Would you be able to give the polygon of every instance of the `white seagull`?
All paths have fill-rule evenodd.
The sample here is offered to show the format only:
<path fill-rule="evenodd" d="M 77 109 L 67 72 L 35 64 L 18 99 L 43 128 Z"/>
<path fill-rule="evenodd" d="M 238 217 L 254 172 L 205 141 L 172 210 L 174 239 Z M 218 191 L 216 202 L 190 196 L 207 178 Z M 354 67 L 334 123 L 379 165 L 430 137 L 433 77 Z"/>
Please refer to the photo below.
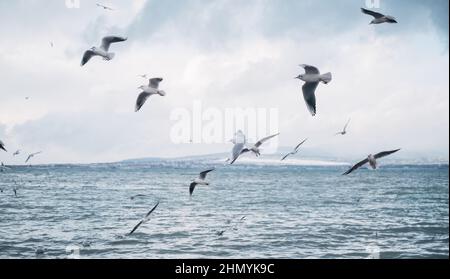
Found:
<path fill-rule="evenodd" d="M 299 149 L 308 139 L 306 139 L 304 140 L 296 146 L 294 150 L 286 155 L 280 160 L 283 161 L 289 157 L 289 156 L 294 155 L 298 153 Z"/>
<path fill-rule="evenodd" d="M 205 181 L 206 177 L 208 173 L 213 171 L 216 169 L 212 168 L 214 169 L 211 169 L 204 171 L 200 173 L 199 178 L 194 179 L 190 185 L 189 192 L 191 197 L 194 191 L 196 186 L 199 185 L 209 186 L 209 183 Z"/>
<path fill-rule="evenodd" d="M 314 117 L 316 114 L 316 101 L 315 92 L 320 82 L 327 84 L 332 81 L 332 73 L 327 73 L 322 75 L 316 67 L 308 65 L 303 64 L 299 66 L 305 69 L 305 74 L 302 74 L 296 77 L 296 79 L 300 79 L 306 83 L 302 87 L 304 99 L 310 112 Z"/>
<path fill-rule="evenodd" d="M 347 128 L 351 120 L 350 118 L 344 127 L 343 130 L 335 134 L 336 135 L 346 135 L 347 133 Z"/>
<path fill-rule="evenodd" d="M 375 170 L 378 167 L 377 160 L 378 159 L 388 156 L 401 150 L 402 149 L 397 149 L 397 150 L 381 152 L 375 155 L 370 154 L 366 159 L 360 162 L 353 166 L 353 167 L 343 174 L 343 175 L 347 175 L 351 173 L 361 167 L 368 163 L 369 163 L 370 167 Z"/>
<path fill-rule="evenodd" d="M 105 9 L 103 10 L 108 10 L 113 11 L 115 10 L 107 6 L 97 3 L 96 5 L 99 7 Z"/>
<path fill-rule="evenodd" d="M 266 137 L 260 140 L 253 146 L 248 148 L 244 148 L 241 152 L 241 154 L 248 152 L 253 152 L 257 157 L 261 155 L 260 152 L 260 148 L 262 145 L 263 144 L 269 140 L 279 135 L 281 133 L 277 133 L 277 134 Z"/>
<path fill-rule="evenodd" d="M 234 163 L 239 157 L 242 153 L 242 151 L 245 147 L 246 141 L 246 137 L 242 131 L 240 129 L 235 135 L 235 137 L 231 140 L 230 140 L 234 145 L 232 150 L 231 159 L 226 160 L 229 161 L 230 161 L 230 165 Z"/>
<path fill-rule="evenodd" d="M 33 157 L 42 153 L 42 151 L 38 152 L 30 154 L 29 155 L 26 160 L 25 163 L 28 163 L 29 160 L 33 158 Z"/>
<path fill-rule="evenodd" d="M 5 151 L 6 153 L 7 151 L 5 147 L 5 145 L 0 139 L 0 149 Z"/>
<path fill-rule="evenodd" d="M 155 95 L 166 96 L 165 92 L 161 90 L 159 90 L 159 84 L 164 80 L 161 78 L 154 78 L 150 79 L 149 84 L 148 86 L 141 86 L 137 89 L 142 89 L 143 91 L 138 97 L 136 102 L 135 111 L 138 112 L 142 107 L 150 96 Z"/>
<path fill-rule="evenodd" d="M 13 155 L 14 156 L 16 156 L 20 154 L 21 150 L 18 150 L 14 152 Z"/>
<path fill-rule="evenodd" d="M 134 233 L 141 225 L 149 221 L 150 220 L 150 216 L 153 211 L 158 207 L 159 203 L 159 200 L 157 203 L 146 215 L 132 230 L 128 235 L 130 235 Z"/>
<path fill-rule="evenodd" d="M 386 15 L 376 12 L 372 11 L 367 9 L 361 8 L 362 13 L 373 16 L 375 18 L 369 23 L 372 24 L 393 23 L 398 23 L 396 19 L 392 16 Z"/>
<path fill-rule="evenodd" d="M 111 52 L 109 52 L 110 44 L 115 43 L 122 42 L 127 40 L 128 39 L 124 37 L 112 36 L 107 36 L 102 39 L 102 42 L 100 47 L 99 48 L 95 47 L 93 47 L 85 52 L 82 59 L 81 66 L 83 66 L 94 56 L 99 56 L 103 57 L 103 59 L 108 61 L 114 58 L 115 54 Z"/>

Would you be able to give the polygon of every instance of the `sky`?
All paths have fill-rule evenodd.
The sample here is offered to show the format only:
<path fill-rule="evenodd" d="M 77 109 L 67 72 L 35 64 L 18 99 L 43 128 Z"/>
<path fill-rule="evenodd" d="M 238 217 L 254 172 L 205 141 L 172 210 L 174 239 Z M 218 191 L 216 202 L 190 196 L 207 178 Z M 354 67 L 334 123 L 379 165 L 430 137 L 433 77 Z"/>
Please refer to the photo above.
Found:
<path fill-rule="evenodd" d="M 384 150 L 402 148 L 405 155 L 448 159 L 449 145 L 449 103 L 448 0 L 381 0 L 375 10 L 395 16 L 399 24 L 368 25 L 372 18 L 359 12 L 370 0 L 185 0 L 114 0 L 100 2 L 115 9 L 108 11 L 96 7 L 95 1 L 81 0 L 79 7 L 68 6 L 65 0 L 0 0 L 0 138 L 9 150 L 9 154 L 0 152 L 0 160 L 8 164 L 22 164 L 27 153 L 44 151 L 33 163 L 83 163 L 106 162 L 145 157 L 174 157 L 229 152 L 233 146 L 229 141 L 225 112 L 246 109 L 264 111 L 269 117 L 258 116 L 258 126 L 263 122 L 271 123 L 267 129 L 258 129 L 251 141 L 276 131 L 281 134 L 270 146 L 290 147 L 309 137 L 307 148 L 342 157 L 358 157 Z M 299 64 L 315 65 L 323 72 L 332 72 L 333 80 L 327 85 L 321 84 L 316 92 L 318 113 L 316 117 L 311 116 L 303 100 L 300 81 L 293 78 L 303 72 Z M 84 67 L 79 67 L 84 50 L 99 45 L 102 37 L 108 35 L 127 36 L 128 41 L 110 47 L 117 57 L 107 62 L 95 57 Z M 147 83 L 139 74 L 165 78 L 160 86 L 168 95 L 164 97 L 152 97 L 139 113 L 134 112 L 134 104 L 139 93 L 139 86 Z M 216 143 L 201 141 L 179 143 L 174 138 L 174 130 L 185 127 L 205 133 L 219 133 Z M 349 133 L 345 138 L 333 136 L 351 118 Z M 20 149 L 24 155 L 13 157 L 11 153 Z M 249 133 L 252 127 L 233 127 Z"/>

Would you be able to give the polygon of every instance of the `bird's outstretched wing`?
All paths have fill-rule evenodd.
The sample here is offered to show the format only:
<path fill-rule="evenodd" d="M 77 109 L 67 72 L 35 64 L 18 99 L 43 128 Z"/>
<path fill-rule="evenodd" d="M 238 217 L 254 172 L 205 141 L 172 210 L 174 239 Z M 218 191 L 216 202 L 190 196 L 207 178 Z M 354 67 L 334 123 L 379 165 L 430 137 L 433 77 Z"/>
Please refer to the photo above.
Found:
<path fill-rule="evenodd" d="M 283 161 L 287 158 L 292 155 L 294 155 L 293 152 L 287 154 L 280 160 Z"/>
<path fill-rule="evenodd" d="M 1 140 L 0 143 L 0 149 L 4 150 L 6 153 L 7 151 L 5 147 L 3 142 Z"/>
<path fill-rule="evenodd" d="M 189 192 L 192 197 L 192 195 L 193 193 L 197 184 L 198 183 L 192 182 L 190 185 Z"/>
<path fill-rule="evenodd" d="M 271 139 L 281 134 L 279 133 L 272 135 L 262 139 L 258 141 L 255 145 L 255 147 L 259 147 L 266 142 Z"/>
<path fill-rule="evenodd" d="M 216 169 L 214 168 L 212 169 L 211 169 L 201 172 L 199 177 L 201 178 L 199 179 L 205 179 L 208 173 L 213 171 Z"/>
<path fill-rule="evenodd" d="M 295 151 L 299 151 L 298 150 L 300 147 L 301 146 L 309 139 L 306 139 L 304 140 L 295 147 Z"/>
<path fill-rule="evenodd" d="M 127 40 L 128 39 L 124 37 L 114 36 L 106 36 L 108 37 L 104 37 L 102 40 L 101 48 L 105 51 L 109 51 L 110 45 L 113 43 L 122 42 Z"/>
<path fill-rule="evenodd" d="M 91 50 L 87 50 L 84 54 L 82 59 L 81 66 L 84 66 L 94 55 L 95 57 L 95 53 Z"/>
<path fill-rule="evenodd" d="M 159 83 L 163 81 L 163 78 L 153 78 L 149 80 L 149 87 L 156 89 L 160 88 L 159 87 Z"/>
<path fill-rule="evenodd" d="M 145 218 L 148 218 L 154 210 L 158 207 L 160 202 L 158 201 L 156 205 L 146 214 Z"/>
<path fill-rule="evenodd" d="M 375 155 L 374 157 L 377 159 L 388 156 L 401 150 L 402 149 L 396 149 L 398 150 L 388 151 L 381 152 Z"/>
<path fill-rule="evenodd" d="M 367 9 L 361 8 L 362 13 L 373 16 L 375 18 L 379 18 L 384 17 L 384 15 L 380 13 L 372 11 Z"/>
<path fill-rule="evenodd" d="M 343 131 L 346 132 L 346 131 L 351 120 L 350 118 L 344 127 Z"/>
<path fill-rule="evenodd" d="M 151 95 L 150 93 L 143 92 L 138 96 L 135 107 L 135 111 L 138 112 L 140 110 L 147 100 Z"/>
<path fill-rule="evenodd" d="M 316 102 L 315 91 L 318 86 L 319 83 L 317 82 L 312 82 L 310 83 L 305 83 L 302 88 L 303 92 L 304 99 L 311 114 L 314 116 L 316 115 Z"/>
<path fill-rule="evenodd" d="M 130 235 L 134 233 L 139 227 L 141 224 L 142 226 L 143 221 L 140 221 L 132 230 L 129 234 Z"/>
<path fill-rule="evenodd" d="M 245 145 L 244 143 L 236 143 L 233 148 L 232 153 L 232 159 L 230 163 L 230 165 L 234 163 L 239 157 L 241 155 Z"/>
<path fill-rule="evenodd" d="M 302 64 L 300 65 L 299 66 L 305 69 L 305 73 L 308 74 L 320 74 L 319 68 L 318 70 L 316 67 L 310 65 Z"/>
<path fill-rule="evenodd" d="M 369 162 L 369 161 L 366 157 L 366 159 L 360 162 L 353 166 L 353 167 L 343 174 L 343 175 L 347 175 L 351 173 L 361 167 Z"/>
<path fill-rule="evenodd" d="M 31 153 L 27 158 L 25 162 L 26 164 L 33 156 Z"/>

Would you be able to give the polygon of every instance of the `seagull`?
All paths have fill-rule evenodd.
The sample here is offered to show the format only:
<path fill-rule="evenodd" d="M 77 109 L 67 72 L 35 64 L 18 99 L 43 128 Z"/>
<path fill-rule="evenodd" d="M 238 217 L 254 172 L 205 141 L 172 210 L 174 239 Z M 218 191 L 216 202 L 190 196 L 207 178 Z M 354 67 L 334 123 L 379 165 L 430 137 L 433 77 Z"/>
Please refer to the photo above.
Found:
<path fill-rule="evenodd" d="M 130 235 L 134 233 L 141 225 L 149 221 L 150 220 L 150 216 L 153 211 L 158 207 L 159 203 L 159 200 L 157 203 L 146 215 L 133 229 L 128 235 Z"/>
<path fill-rule="evenodd" d="M 5 147 L 5 145 L 0 139 L 0 149 L 5 151 L 6 153 L 7 151 Z"/>
<path fill-rule="evenodd" d="M 388 156 L 401 150 L 402 149 L 397 149 L 397 150 L 381 152 L 375 155 L 370 154 L 366 159 L 360 162 L 353 166 L 353 167 L 343 174 L 343 175 L 347 175 L 351 173 L 361 167 L 368 163 L 369 163 L 370 167 L 375 170 L 378 166 L 377 163 L 377 159 L 379 159 Z"/>
<path fill-rule="evenodd" d="M 248 152 L 253 152 L 257 157 L 261 155 L 260 153 L 260 149 L 261 145 L 268 141 L 269 140 L 279 135 L 280 133 L 273 135 L 267 137 L 260 140 L 253 146 L 249 148 L 244 148 L 241 152 L 241 154 Z"/>
<path fill-rule="evenodd" d="M 96 5 L 99 7 L 105 9 L 103 10 L 108 10 L 113 11 L 115 10 L 107 6 L 103 5 L 97 3 Z"/>
<path fill-rule="evenodd" d="M 25 162 L 26 163 L 35 156 L 42 153 L 42 151 L 34 153 L 33 153 L 28 156 Z"/>
<path fill-rule="evenodd" d="M 231 140 L 229 141 L 232 142 L 234 145 L 232 151 L 232 158 L 227 160 L 227 161 L 231 161 L 230 164 L 231 165 L 237 160 L 242 153 L 242 152 L 245 147 L 246 141 L 246 137 L 242 131 L 240 129 L 235 135 L 235 137 Z"/>
<path fill-rule="evenodd" d="M 347 128 L 351 120 L 350 118 L 348 121 L 341 132 L 336 133 L 336 135 L 346 135 L 347 133 Z"/>
<path fill-rule="evenodd" d="M 386 15 L 376 12 L 362 8 L 361 9 L 362 13 L 373 16 L 374 18 L 375 19 L 371 21 L 370 24 L 374 24 L 391 23 L 398 23 L 394 17 L 392 16 Z"/>
<path fill-rule="evenodd" d="M 305 75 L 304 73 L 295 78 L 300 80 L 305 81 L 305 83 L 302 88 L 304 98 L 308 108 L 312 115 L 312 116 L 316 116 L 316 102 L 315 91 L 318 86 L 320 82 L 327 84 L 332 81 L 332 74 L 328 73 L 321 75 L 319 70 L 313 66 L 303 64 L 299 66 L 305 69 Z"/>
<path fill-rule="evenodd" d="M 212 168 L 214 169 L 211 169 L 204 171 L 200 173 L 199 178 L 192 180 L 192 182 L 190 185 L 189 192 L 191 197 L 194 191 L 196 186 L 198 185 L 202 185 L 209 186 L 209 183 L 205 181 L 206 177 L 208 173 L 213 171 L 216 169 Z"/>
<path fill-rule="evenodd" d="M 54 47 L 54 43 L 52 42 L 50 42 L 50 46 L 53 48 Z"/>
<path fill-rule="evenodd" d="M 112 36 L 107 36 L 102 39 L 102 42 L 100 47 L 99 48 L 95 47 L 93 47 L 85 52 L 82 59 L 81 66 L 83 66 L 94 56 L 99 56 L 103 57 L 103 59 L 108 61 L 114 58 L 115 54 L 110 52 L 109 51 L 110 45 L 113 43 L 123 42 L 127 40 L 128 39 L 124 37 Z"/>
<path fill-rule="evenodd" d="M 20 154 L 21 150 L 18 150 L 14 152 L 13 155 L 14 156 L 16 156 Z"/>
<path fill-rule="evenodd" d="M 142 85 L 137 89 L 142 89 L 143 91 L 138 97 L 136 102 L 135 111 L 138 112 L 142 107 L 150 96 L 155 95 L 166 96 L 166 93 L 163 91 L 158 89 L 159 87 L 159 83 L 163 81 L 163 79 L 161 78 L 153 78 L 149 80 L 149 85 L 147 86 Z"/>
<path fill-rule="evenodd" d="M 299 149 L 308 139 L 306 139 L 304 140 L 296 146 L 294 150 L 286 155 L 280 160 L 283 161 L 288 157 L 292 155 L 294 155 L 298 153 Z"/>

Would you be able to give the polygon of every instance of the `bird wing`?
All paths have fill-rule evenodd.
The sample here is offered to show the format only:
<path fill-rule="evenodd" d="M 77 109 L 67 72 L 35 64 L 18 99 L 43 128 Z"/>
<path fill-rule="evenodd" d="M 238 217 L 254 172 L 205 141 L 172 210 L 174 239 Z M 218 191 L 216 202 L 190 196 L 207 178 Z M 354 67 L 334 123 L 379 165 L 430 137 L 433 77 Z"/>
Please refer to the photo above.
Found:
<path fill-rule="evenodd" d="M 25 163 L 27 163 L 33 156 L 31 153 L 26 160 Z"/>
<path fill-rule="evenodd" d="M 140 110 L 147 100 L 151 95 L 150 93 L 142 92 L 138 97 L 136 102 L 135 111 L 138 112 Z"/>
<path fill-rule="evenodd" d="M 149 80 L 149 87 L 156 89 L 160 88 L 159 87 L 159 83 L 163 81 L 163 78 L 153 78 Z"/>
<path fill-rule="evenodd" d="M 344 127 L 344 130 L 342 131 L 346 131 L 349 124 L 351 120 L 350 118 Z"/>
<path fill-rule="evenodd" d="M 292 151 L 291 153 L 289 153 L 282 158 L 281 161 L 283 161 L 291 155 L 293 155 Z"/>
<path fill-rule="evenodd" d="M 142 226 L 143 221 L 140 221 L 133 229 L 129 234 L 130 235 L 134 233 L 139 227 L 141 224 Z"/>
<path fill-rule="evenodd" d="M 378 18 L 384 17 L 384 15 L 380 13 L 372 11 L 367 9 L 361 8 L 362 13 L 373 16 L 373 17 Z"/>
<path fill-rule="evenodd" d="M 82 59 L 81 66 L 84 66 L 92 57 L 96 55 L 92 50 L 87 50 L 84 54 Z"/>
<path fill-rule="evenodd" d="M 310 65 L 302 64 L 299 66 L 305 69 L 305 73 L 308 74 L 320 74 L 320 71 L 315 67 Z"/>
<path fill-rule="evenodd" d="M 303 92 L 304 99 L 310 112 L 314 117 L 316 114 L 316 102 L 315 91 L 319 83 L 317 82 L 314 82 L 310 83 L 305 83 L 302 88 Z"/>
<path fill-rule="evenodd" d="M 356 170 L 364 165 L 370 161 L 366 158 L 366 159 L 360 162 L 353 166 L 353 167 L 343 174 L 343 175 L 347 175 Z"/>
<path fill-rule="evenodd" d="M 295 151 L 299 151 L 298 150 L 300 147 L 301 146 L 309 139 L 306 139 L 304 140 L 296 146 Z"/>
<path fill-rule="evenodd" d="M 0 149 L 5 150 L 3 151 L 7 152 L 6 147 L 5 149 L 4 143 L 0 141 Z"/>
<path fill-rule="evenodd" d="M 199 179 L 205 179 L 208 173 L 213 171 L 216 169 L 212 168 L 214 169 L 211 169 L 201 172 L 199 177 L 201 178 Z"/>
<path fill-rule="evenodd" d="M 158 201 L 156 205 L 146 214 L 145 218 L 148 218 L 151 214 L 158 206 L 160 202 Z"/>
<path fill-rule="evenodd" d="M 41 151 L 31 154 L 33 156 L 38 155 L 42 153 L 42 151 Z"/>
<path fill-rule="evenodd" d="M 108 50 L 109 52 L 109 48 L 112 43 L 122 42 L 127 40 L 127 38 L 115 36 L 107 36 L 108 37 L 104 37 L 102 40 L 101 48 L 107 52 Z"/>
<path fill-rule="evenodd" d="M 244 143 L 238 143 L 236 144 L 235 144 L 232 150 L 232 162 L 229 164 L 233 164 L 238 158 L 241 154 L 243 149 L 244 149 Z"/>
<path fill-rule="evenodd" d="M 190 186 L 189 190 L 191 197 L 193 193 L 197 184 L 198 183 L 192 182 L 190 185 Z"/>
<path fill-rule="evenodd" d="M 276 133 L 278 134 L 272 135 L 262 139 L 255 144 L 255 147 L 259 148 L 257 147 L 259 147 L 267 141 L 279 135 L 281 133 Z"/>
<path fill-rule="evenodd" d="M 375 157 L 375 159 L 377 159 L 388 156 L 401 150 L 402 149 L 396 149 L 398 150 L 389 151 L 381 152 L 377 154 L 373 157 Z"/>

